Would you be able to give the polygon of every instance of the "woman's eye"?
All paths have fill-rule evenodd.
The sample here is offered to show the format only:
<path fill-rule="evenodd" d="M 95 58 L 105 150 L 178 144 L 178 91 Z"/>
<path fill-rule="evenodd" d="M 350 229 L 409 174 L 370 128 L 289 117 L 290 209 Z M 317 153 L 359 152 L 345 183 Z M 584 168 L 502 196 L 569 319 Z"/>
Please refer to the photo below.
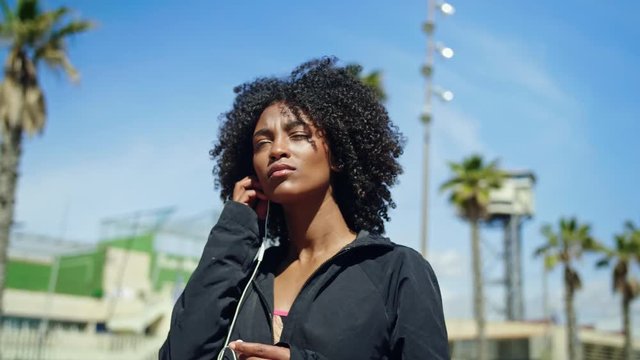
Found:
<path fill-rule="evenodd" d="M 269 143 L 271 141 L 264 139 L 266 140 L 261 140 L 255 143 L 254 147 L 257 149 L 258 149 L 265 145 Z"/>
<path fill-rule="evenodd" d="M 294 140 L 305 140 L 309 139 L 309 135 L 306 133 L 295 133 L 289 136 Z"/>

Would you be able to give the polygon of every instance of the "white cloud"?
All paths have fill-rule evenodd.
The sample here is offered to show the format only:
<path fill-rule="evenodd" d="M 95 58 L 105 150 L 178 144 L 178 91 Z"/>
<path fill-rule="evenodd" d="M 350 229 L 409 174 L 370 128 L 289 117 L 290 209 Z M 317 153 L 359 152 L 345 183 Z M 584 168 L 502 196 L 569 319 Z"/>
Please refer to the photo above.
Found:
<path fill-rule="evenodd" d="M 462 255 L 460 251 L 453 249 L 448 249 L 441 251 L 433 251 L 429 256 L 430 262 L 439 278 L 458 278 L 464 276 L 468 271 L 468 259 Z"/>
<path fill-rule="evenodd" d="M 100 220 L 104 217 L 128 213 L 138 210 L 178 205 L 189 210 L 210 208 L 217 204 L 209 171 L 211 164 L 207 152 L 209 141 L 199 141 L 201 136 L 193 134 L 192 141 L 178 144 L 154 143 L 143 140 L 107 154 L 97 155 L 84 161 L 68 164 L 61 162 L 60 166 L 47 171 L 31 172 L 22 179 L 17 196 L 16 216 L 22 231 L 42 233 L 58 236 L 63 235 L 84 240 L 97 238 Z"/>

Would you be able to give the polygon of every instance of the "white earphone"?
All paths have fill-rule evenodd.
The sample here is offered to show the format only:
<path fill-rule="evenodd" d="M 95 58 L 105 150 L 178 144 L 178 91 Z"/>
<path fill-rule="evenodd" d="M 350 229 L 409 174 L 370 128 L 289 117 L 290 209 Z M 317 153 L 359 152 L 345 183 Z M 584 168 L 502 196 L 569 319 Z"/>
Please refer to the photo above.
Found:
<path fill-rule="evenodd" d="M 270 202 L 268 200 L 266 216 L 264 227 L 264 233 L 262 241 L 254 260 L 256 264 L 252 274 L 249 280 L 244 288 L 235 310 L 234 316 L 233 316 L 224 345 L 217 356 L 217 360 L 223 360 L 224 354 L 228 347 L 231 351 L 231 353 L 234 360 L 237 360 L 235 352 L 231 349 L 228 346 L 232 332 L 244 298 L 256 275 L 263 258 L 266 248 L 268 229 L 268 224 L 270 208 Z"/>

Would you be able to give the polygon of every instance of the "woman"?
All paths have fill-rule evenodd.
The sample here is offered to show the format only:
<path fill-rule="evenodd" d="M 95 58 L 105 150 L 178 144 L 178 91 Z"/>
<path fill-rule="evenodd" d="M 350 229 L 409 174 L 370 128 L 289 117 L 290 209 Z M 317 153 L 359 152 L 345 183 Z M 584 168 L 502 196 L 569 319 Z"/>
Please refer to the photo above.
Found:
<path fill-rule="evenodd" d="M 201 259 L 174 308 L 168 337 L 160 352 L 160 359 L 214 359 L 223 348 L 240 297 L 249 282 L 229 337 L 234 340 L 228 345 L 239 359 L 301 360 L 306 359 L 448 359 L 448 344 L 438 283 L 430 266 L 416 251 L 393 243 L 381 236 L 389 207 L 395 207 L 390 191 L 402 169 L 396 159 L 401 155 L 403 139 L 372 90 L 363 85 L 347 68 L 337 66 L 335 59 L 323 58 L 300 65 L 287 79 L 262 78 L 236 88 L 237 96 L 231 111 L 224 115 L 219 140 L 210 153 L 217 162 L 214 171 L 225 207 L 207 242 Z M 261 244 L 261 227 L 266 219 L 269 238 L 278 240 L 278 245 L 268 249 L 253 279 L 254 260 Z"/>

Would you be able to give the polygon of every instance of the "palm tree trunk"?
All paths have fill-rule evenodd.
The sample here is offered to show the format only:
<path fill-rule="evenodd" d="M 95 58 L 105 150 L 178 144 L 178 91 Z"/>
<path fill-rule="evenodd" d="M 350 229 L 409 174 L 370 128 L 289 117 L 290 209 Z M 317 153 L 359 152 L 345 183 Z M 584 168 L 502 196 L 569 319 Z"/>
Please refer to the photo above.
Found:
<path fill-rule="evenodd" d="M 22 137 L 22 129 L 18 127 L 7 129 L 2 130 L 2 142 L 0 145 L 0 319 L 3 314 L 3 298 L 5 285 L 8 247 L 9 243 L 9 237 L 13 220 L 15 201 L 15 197 L 19 163 L 21 153 Z"/>
<path fill-rule="evenodd" d="M 487 359 L 487 344 L 485 330 L 484 298 L 483 291 L 483 285 L 481 253 L 480 247 L 479 228 L 479 224 L 478 220 L 471 220 L 472 240 L 472 263 L 474 295 L 474 314 L 476 322 L 477 334 L 477 354 L 476 358 L 479 360 L 483 360 Z"/>
<path fill-rule="evenodd" d="M 632 335 L 632 331 L 630 315 L 630 310 L 631 296 L 627 295 L 627 291 L 623 291 L 622 301 L 623 319 L 623 326 L 625 339 L 624 340 L 624 360 L 632 360 L 633 356 Z"/>
<path fill-rule="evenodd" d="M 573 304 L 574 292 L 573 286 L 570 282 L 571 277 L 570 270 L 566 264 L 565 267 L 565 309 L 567 320 L 567 334 L 568 354 L 570 360 L 579 360 L 577 339 L 576 332 L 576 318 Z"/>

